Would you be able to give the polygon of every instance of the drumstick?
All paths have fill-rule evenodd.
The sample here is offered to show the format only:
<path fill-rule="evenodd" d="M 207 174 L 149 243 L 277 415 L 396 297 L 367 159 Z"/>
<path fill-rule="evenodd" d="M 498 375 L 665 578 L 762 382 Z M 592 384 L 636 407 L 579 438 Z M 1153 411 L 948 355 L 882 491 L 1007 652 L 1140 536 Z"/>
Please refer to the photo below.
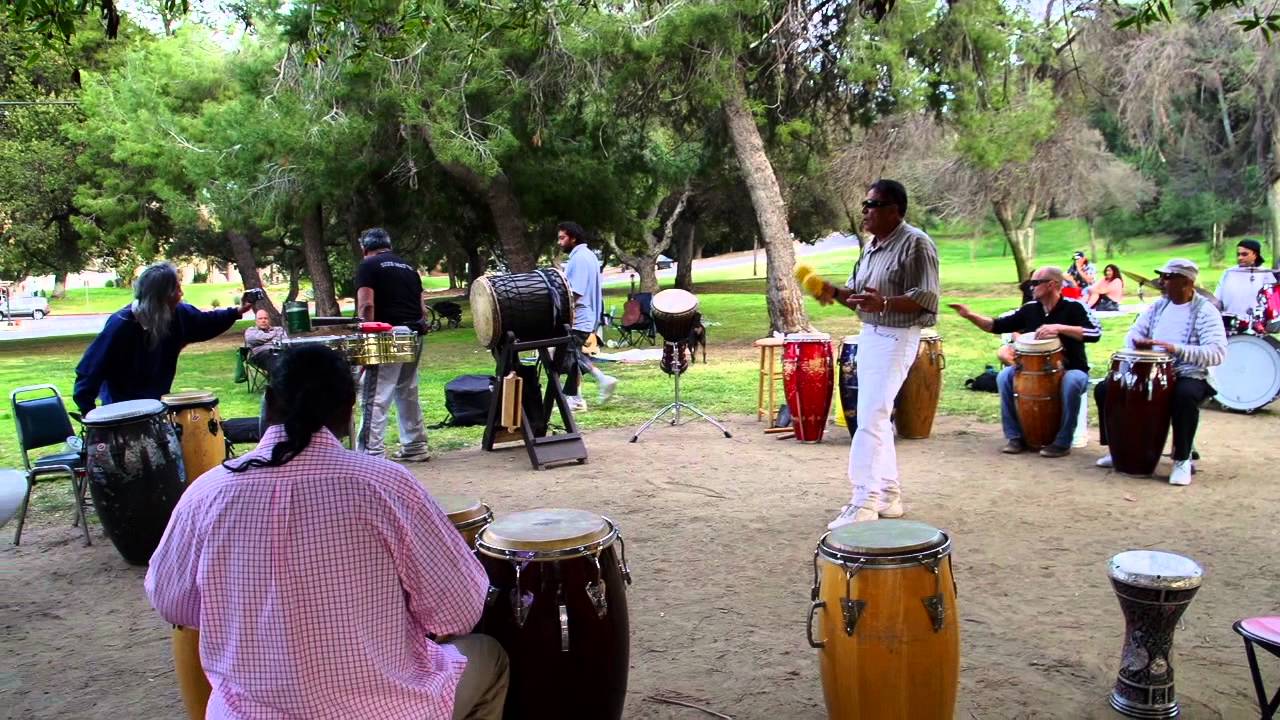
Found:
<path fill-rule="evenodd" d="M 790 433 L 795 432 L 791 426 L 784 426 L 782 427 L 765 428 L 764 433 L 771 435 L 785 433 Z"/>

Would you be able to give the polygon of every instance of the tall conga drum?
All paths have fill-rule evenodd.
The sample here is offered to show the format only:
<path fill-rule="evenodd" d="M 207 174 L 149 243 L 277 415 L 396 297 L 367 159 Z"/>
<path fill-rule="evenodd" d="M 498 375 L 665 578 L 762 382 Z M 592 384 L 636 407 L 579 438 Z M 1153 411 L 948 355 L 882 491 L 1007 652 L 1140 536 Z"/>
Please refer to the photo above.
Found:
<path fill-rule="evenodd" d="M 1051 445 L 1061 429 L 1063 407 L 1061 389 L 1065 367 L 1061 341 L 1057 338 L 1036 339 L 1030 333 L 1014 341 L 1015 360 L 1013 382 L 1015 405 L 1024 443 L 1035 450 Z"/>
<path fill-rule="evenodd" d="M 816 443 L 822 440 L 832 400 L 834 373 L 830 336 L 823 333 L 794 333 L 784 337 L 783 376 L 786 400 L 792 415 L 796 439 L 802 442 Z"/>
<path fill-rule="evenodd" d="M 916 357 L 895 399 L 896 416 L 894 422 L 899 436 L 908 439 L 923 439 L 929 437 L 936 414 L 941 392 L 942 370 L 946 367 L 941 335 L 929 328 L 924 328 L 921 333 Z"/>
<path fill-rule="evenodd" d="M 434 498 L 466 541 L 468 546 L 474 548 L 478 534 L 494 517 L 491 508 L 486 504 L 475 498 L 457 495 L 439 495 Z"/>
<path fill-rule="evenodd" d="M 87 481 L 104 531 L 127 562 L 145 566 L 160 541 L 172 511 L 185 487 L 182 449 L 163 404 L 156 400 L 133 400 L 107 405 L 90 411 L 83 419 L 86 431 Z"/>
<path fill-rule="evenodd" d="M 510 681 L 504 713 L 504 720 L 541 720 L 545 718 L 585 718 L 617 720 L 622 717 L 629 671 L 629 623 L 624 582 L 630 583 L 623 542 L 616 526 L 608 519 L 590 512 L 570 509 L 538 509 L 501 516 L 479 532 L 476 545 L 492 586 L 478 631 L 493 637 L 504 646 L 510 661 Z"/>
<path fill-rule="evenodd" d="M 843 337 L 839 359 L 839 390 L 840 402 L 846 425 L 851 437 L 856 433 L 857 425 L 857 408 L 858 390 L 857 367 L 858 334 Z"/>
<path fill-rule="evenodd" d="M 828 717 L 834 720 L 948 720 L 953 717 L 959 678 L 959 621 L 950 555 L 952 542 L 946 533 L 924 523 L 902 520 L 880 520 L 847 525 L 824 535 L 814 554 L 814 581 L 807 624 L 808 643 L 819 651 L 819 663 Z"/>
<path fill-rule="evenodd" d="M 1159 551 L 1126 551 L 1113 556 L 1109 564 L 1109 576 L 1125 618 L 1125 639 L 1118 676 L 1110 698 L 1111 707 L 1123 714 L 1135 718 L 1174 718 L 1180 711 L 1175 692 L 1172 653 L 1173 636 L 1179 620 L 1201 585 L 1203 572 L 1197 562 L 1180 555 Z"/>
<path fill-rule="evenodd" d="M 189 484 L 207 471 L 223 462 L 227 456 L 226 442 L 218 409 L 218 399 L 213 392 L 191 391 L 162 395 L 161 401 L 169 411 L 171 420 L 178 434 L 183 453 L 185 480 Z"/>
<path fill-rule="evenodd" d="M 1173 395 L 1176 379 L 1173 358 L 1162 351 L 1122 350 L 1113 354 L 1106 379 L 1105 414 L 1106 431 L 1114 469 L 1119 472 L 1136 475 L 1149 475 L 1153 473 L 1160 459 L 1170 428 Z"/>

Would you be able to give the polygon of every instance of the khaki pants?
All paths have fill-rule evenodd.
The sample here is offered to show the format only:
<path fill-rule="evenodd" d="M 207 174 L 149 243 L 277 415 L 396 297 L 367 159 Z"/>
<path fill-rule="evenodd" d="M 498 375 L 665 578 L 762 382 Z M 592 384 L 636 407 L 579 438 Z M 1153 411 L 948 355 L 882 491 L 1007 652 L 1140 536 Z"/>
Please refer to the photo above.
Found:
<path fill-rule="evenodd" d="M 453 720 L 502 720 L 509 679 L 507 655 L 499 643 L 491 637 L 480 634 L 471 634 L 454 638 L 450 643 L 469 660 L 456 688 Z"/>

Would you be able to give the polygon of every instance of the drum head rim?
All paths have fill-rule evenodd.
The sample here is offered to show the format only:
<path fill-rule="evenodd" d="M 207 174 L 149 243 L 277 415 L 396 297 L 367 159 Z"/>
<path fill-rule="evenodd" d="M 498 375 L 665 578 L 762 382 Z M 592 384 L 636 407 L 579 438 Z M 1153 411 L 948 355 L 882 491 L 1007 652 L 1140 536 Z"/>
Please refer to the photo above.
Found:
<path fill-rule="evenodd" d="M 784 335 L 784 343 L 789 343 L 830 342 L 831 336 L 826 333 L 789 333 Z"/>
<path fill-rule="evenodd" d="M 1161 362 L 1173 362 L 1173 356 L 1167 352 L 1161 351 L 1131 349 L 1133 350 L 1119 350 L 1113 353 L 1111 357 L 1112 361 L 1143 362 L 1148 362 L 1152 361 Z"/>
<path fill-rule="evenodd" d="M 100 427 L 124 424 L 147 420 L 159 415 L 165 415 L 169 410 L 160 400 L 144 399 L 117 402 L 96 408 L 84 416 L 83 422 L 84 426 Z M 116 414 L 130 409 L 134 411 L 124 415 Z M 109 408 L 114 410 L 110 412 L 102 412 Z"/>
<path fill-rule="evenodd" d="M 197 408 L 201 407 L 208 408 L 216 407 L 219 403 L 217 395 L 209 391 L 186 391 L 161 395 L 160 401 L 168 408 L 173 409 Z"/>
<path fill-rule="evenodd" d="M 947 535 L 941 530 L 929 524 L 917 521 L 890 519 L 848 525 L 828 533 L 823 537 L 823 543 L 834 551 L 841 554 L 874 557 L 897 557 L 925 552 L 942 545 Z M 846 536 L 852 533 L 867 535 L 876 534 L 887 539 L 894 536 L 902 536 L 917 535 L 918 539 L 894 545 L 856 545 L 841 541 L 839 536 Z"/>
<path fill-rule="evenodd" d="M 825 561 L 838 565 L 857 565 L 867 569 L 890 569 L 919 566 L 923 563 L 951 555 L 952 547 L 952 540 L 949 534 L 940 530 L 943 539 L 940 543 L 927 549 L 892 555 L 872 554 L 844 551 L 832 546 L 827 542 L 830 532 L 819 541 L 817 552 L 818 556 Z"/>
<path fill-rule="evenodd" d="M 496 292 L 491 283 L 488 276 L 482 276 L 475 281 L 469 295 L 469 303 L 472 310 L 472 318 L 473 328 L 478 340 L 483 347 L 490 348 L 497 344 L 497 339 L 501 334 L 501 311 L 498 301 Z M 488 338 L 482 336 L 482 330 L 488 330 Z M 487 307 L 489 312 L 476 312 Z"/>
<path fill-rule="evenodd" d="M 459 522 L 465 522 L 484 515 L 490 511 L 489 507 L 477 497 L 465 495 L 444 494 L 432 496 L 436 503 L 455 526 Z"/>
<path fill-rule="evenodd" d="M 1024 354 L 1051 354 L 1062 349 L 1061 339 L 1055 338 L 1024 340 L 1020 338 L 1012 343 L 1015 351 Z"/>
<path fill-rule="evenodd" d="M 539 508 L 526 511 L 511 513 L 498 517 L 483 530 L 477 540 L 477 547 L 487 554 L 497 557 L 520 556 L 535 560 L 542 558 L 555 559 L 565 554 L 577 555 L 582 553 L 584 548 L 604 547 L 610 544 L 617 535 L 617 528 L 608 518 L 591 512 L 569 508 Z M 539 514 L 544 518 L 551 518 L 561 513 L 566 519 L 583 521 L 583 526 L 588 517 L 600 520 L 599 526 L 561 537 L 555 537 L 545 533 L 527 533 L 523 538 L 518 536 L 520 528 L 511 527 L 515 522 L 536 520 Z M 500 535 L 504 531 L 511 535 Z"/>
<path fill-rule="evenodd" d="M 651 314 L 657 315 L 661 314 L 674 317 L 681 317 L 697 312 L 699 305 L 697 298 L 693 293 L 677 288 L 670 288 L 656 293 L 651 300 Z M 685 301 L 689 306 L 669 309 L 661 306 L 665 295 L 665 300 L 678 301 Z"/>
<path fill-rule="evenodd" d="M 1171 552 L 1156 550 L 1128 550 L 1115 555 L 1108 561 L 1108 574 L 1112 580 L 1131 586 L 1159 590 L 1183 590 L 1197 588 L 1202 584 L 1204 571 L 1201 565 L 1190 558 Z M 1146 556 L 1150 559 L 1164 560 L 1172 565 L 1180 565 L 1186 572 L 1182 574 L 1172 575 L 1157 573 L 1130 567 L 1123 567 L 1127 561 L 1138 562 L 1138 556 Z"/>

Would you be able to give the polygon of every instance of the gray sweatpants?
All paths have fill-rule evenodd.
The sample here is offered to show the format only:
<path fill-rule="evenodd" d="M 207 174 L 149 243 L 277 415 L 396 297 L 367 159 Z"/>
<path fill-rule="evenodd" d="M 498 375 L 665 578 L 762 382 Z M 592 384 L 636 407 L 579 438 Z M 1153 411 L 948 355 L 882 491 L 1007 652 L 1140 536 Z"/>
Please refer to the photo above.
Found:
<path fill-rule="evenodd" d="M 356 446 L 357 451 L 380 456 L 385 454 L 384 439 L 391 404 L 394 399 L 397 411 L 402 449 L 407 454 L 426 452 L 427 441 L 419 395 L 418 358 L 410 362 L 364 366 L 361 370 L 361 388 L 362 418 Z"/>

